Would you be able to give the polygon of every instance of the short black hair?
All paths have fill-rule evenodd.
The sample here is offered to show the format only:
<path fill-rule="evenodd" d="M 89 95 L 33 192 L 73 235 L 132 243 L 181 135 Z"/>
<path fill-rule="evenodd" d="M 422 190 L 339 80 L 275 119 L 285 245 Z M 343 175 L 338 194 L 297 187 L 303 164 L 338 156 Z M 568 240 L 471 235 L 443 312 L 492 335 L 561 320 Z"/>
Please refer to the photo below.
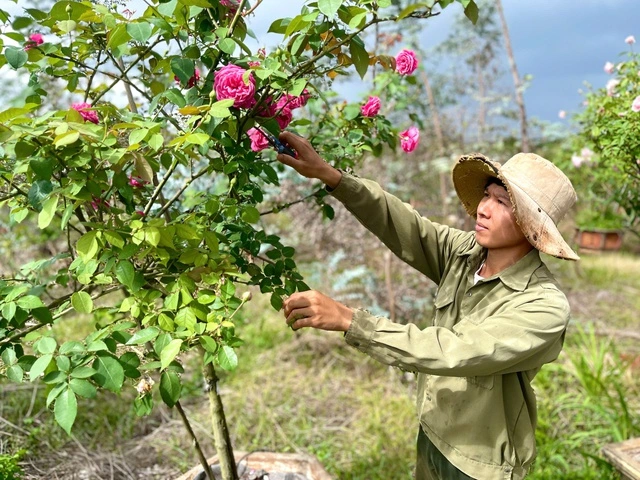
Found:
<path fill-rule="evenodd" d="M 486 183 L 485 188 L 486 190 L 490 185 L 494 184 L 498 186 L 506 189 L 506 188 L 502 180 L 496 177 L 492 177 L 494 176 L 490 177 Z"/>

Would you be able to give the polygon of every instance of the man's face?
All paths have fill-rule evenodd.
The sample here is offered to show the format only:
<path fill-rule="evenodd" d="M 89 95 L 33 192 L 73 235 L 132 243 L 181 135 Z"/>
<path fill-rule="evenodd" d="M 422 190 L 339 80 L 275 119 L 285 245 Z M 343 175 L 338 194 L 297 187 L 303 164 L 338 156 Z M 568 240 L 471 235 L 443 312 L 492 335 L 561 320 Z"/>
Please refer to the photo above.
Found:
<path fill-rule="evenodd" d="M 485 189 L 484 196 L 478 205 L 475 230 L 477 243 L 488 249 L 510 249 L 514 247 L 521 247 L 529 244 L 517 223 L 513 211 L 513 207 L 507 190 L 502 186 L 495 184 L 491 184 Z"/>

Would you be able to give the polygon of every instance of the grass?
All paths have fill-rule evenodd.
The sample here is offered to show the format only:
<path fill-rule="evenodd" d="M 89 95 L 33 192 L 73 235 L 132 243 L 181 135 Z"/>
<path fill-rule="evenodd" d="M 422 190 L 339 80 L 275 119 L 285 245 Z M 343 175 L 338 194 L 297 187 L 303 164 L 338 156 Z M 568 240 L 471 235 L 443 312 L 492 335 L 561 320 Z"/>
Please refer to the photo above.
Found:
<path fill-rule="evenodd" d="M 280 315 L 273 312 L 265 298 L 255 295 L 238 330 L 247 343 L 239 350 L 240 365 L 234 373 L 222 375 L 220 387 L 235 449 L 244 451 L 263 450 L 310 453 L 318 457 L 332 476 L 339 479 L 388 480 L 411 478 L 415 454 L 415 383 L 398 371 L 379 364 L 346 345 L 339 333 L 289 330 Z M 640 433 L 638 422 L 640 382 L 626 362 L 624 354 L 635 352 L 632 342 L 614 341 L 594 333 L 599 328 L 637 329 L 638 321 L 633 314 L 638 306 L 640 260 L 627 254 L 583 257 L 579 270 L 573 264 L 550 262 L 574 307 L 574 319 L 560 360 L 542 369 L 534 384 L 539 400 L 538 457 L 530 478 L 535 480 L 558 479 L 615 479 L 619 476 L 602 460 L 601 446 Z M 25 479 L 42 478 L 42 471 L 58 471 L 48 478 L 73 478 L 80 468 L 90 468 L 97 478 L 108 478 L 115 465 L 122 473 L 114 478 L 135 478 L 133 472 L 150 479 L 172 479 L 198 462 L 178 416 L 157 398 L 154 411 L 150 417 L 137 418 L 132 410 L 133 385 L 119 396 L 103 392 L 95 400 L 83 400 L 72 440 L 57 426 L 44 403 L 47 392 L 42 384 L 0 385 L 0 430 L 9 435 L 0 435 L 0 464 L 12 469 L 18 452 L 24 450 Z M 188 394 L 182 401 L 207 456 L 214 453 L 207 403 L 195 357 L 183 357 L 187 374 L 183 375 L 183 391 Z M 54 329 L 54 334 L 62 338 L 77 332 L 70 321 Z"/>

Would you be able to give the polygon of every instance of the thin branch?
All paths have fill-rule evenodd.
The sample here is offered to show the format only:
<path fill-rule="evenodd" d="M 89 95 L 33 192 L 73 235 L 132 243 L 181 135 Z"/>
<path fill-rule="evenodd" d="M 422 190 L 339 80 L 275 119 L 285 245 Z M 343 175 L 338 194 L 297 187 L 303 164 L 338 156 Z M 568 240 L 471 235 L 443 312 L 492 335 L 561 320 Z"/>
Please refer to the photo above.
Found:
<path fill-rule="evenodd" d="M 315 197 L 325 189 L 321 188 L 316 191 L 304 197 L 284 204 L 274 207 L 271 209 L 260 213 L 261 216 L 279 212 L 296 204 L 301 203 L 313 197 Z"/>
<path fill-rule="evenodd" d="M 198 440 L 195 434 L 181 405 L 180 401 L 177 401 L 175 404 L 177 410 L 188 433 L 192 440 L 192 443 L 195 449 L 201 464 L 206 475 L 209 480 L 215 480 L 214 474 L 201 448 Z"/>

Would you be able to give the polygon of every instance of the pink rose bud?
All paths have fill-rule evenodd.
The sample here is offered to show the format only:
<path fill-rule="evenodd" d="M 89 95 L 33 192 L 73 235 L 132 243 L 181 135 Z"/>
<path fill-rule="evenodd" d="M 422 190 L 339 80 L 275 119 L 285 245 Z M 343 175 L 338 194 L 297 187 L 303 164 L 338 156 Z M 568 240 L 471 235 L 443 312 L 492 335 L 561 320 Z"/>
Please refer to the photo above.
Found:
<path fill-rule="evenodd" d="M 604 70 L 607 74 L 611 74 L 613 73 L 615 69 L 615 65 L 611 62 L 606 62 L 604 66 Z"/>
<path fill-rule="evenodd" d="M 252 68 L 256 68 L 260 66 L 261 62 L 259 61 L 248 61 L 248 66 Z"/>
<path fill-rule="evenodd" d="M 631 36 L 626 37 L 625 42 L 626 43 L 630 45 L 633 45 L 635 42 L 635 37 L 633 35 L 629 35 Z"/>
<path fill-rule="evenodd" d="M 130 175 L 128 184 L 135 188 L 142 188 L 147 182 L 137 177 L 131 176 Z"/>
<path fill-rule="evenodd" d="M 34 33 L 29 36 L 29 40 L 25 43 L 24 50 L 27 51 L 31 49 L 44 43 L 44 40 L 42 34 L 38 33 Z"/>
<path fill-rule="evenodd" d="M 97 124 L 99 123 L 99 118 L 96 112 L 91 109 L 91 105 L 87 103 L 83 102 L 81 103 L 75 103 L 70 106 L 75 110 L 78 111 L 84 120 Z"/>
<path fill-rule="evenodd" d="M 633 101 L 631 106 L 631 110 L 635 112 L 640 112 L 640 96 L 637 96 Z"/>
<path fill-rule="evenodd" d="M 291 122 L 293 118 L 292 109 L 285 107 L 278 110 L 278 113 L 276 117 L 276 120 L 281 130 L 284 130 Z"/>
<path fill-rule="evenodd" d="M 376 116 L 379 112 L 381 105 L 379 97 L 375 96 L 369 96 L 368 100 L 365 104 L 361 106 L 361 112 L 363 116 L 367 117 L 371 117 Z"/>
<path fill-rule="evenodd" d="M 560 110 L 558 114 L 558 116 L 560 119 L 564 119 L 566 116 L 566 111 L 562 110 Z"/>
<path fill-rule="evenodd" d="M 405 152 L 409 153 L 415 150 L 419 142 L 419 130 L 414 125 L 408 129 L 400 133 L 401 147 Z"/>
<path fill-rule="evenodd" d="M 269 147 L 270 145 L 267 138 L 258 130 L 256 128 L 252 128 L 247 131 L 247 133 L 251 141 L 251 147 L 252 151 L 257 152 L 261 151 Z"/>
<path fill-rule="evenodd" d="M 255 93 L 255 80 L 250 70 L 245 82 L 245 73 L 247 70 L 232 64 L 228 64 L 219 69 L 215 74 L 214 83 L 214 88 L 217 100 L 232 98 L 234 102 L 233 106 L 239 108 L 251 108 L 256 102 L 254 97 Z"/>
<path fill-rule="evenodd" d="M 396 55 L 396 71 L 401 75 L 410 75 L 417 69 L 418 65 L 418 60 L 415 54 L 412 50 L 404 49 Z"/>
<path fill-rule="evenodd" d="M 143 210 L 136 210 L 135 213 L 140 216 L 143 217 L 145 216 L 145 214 Z"/>

